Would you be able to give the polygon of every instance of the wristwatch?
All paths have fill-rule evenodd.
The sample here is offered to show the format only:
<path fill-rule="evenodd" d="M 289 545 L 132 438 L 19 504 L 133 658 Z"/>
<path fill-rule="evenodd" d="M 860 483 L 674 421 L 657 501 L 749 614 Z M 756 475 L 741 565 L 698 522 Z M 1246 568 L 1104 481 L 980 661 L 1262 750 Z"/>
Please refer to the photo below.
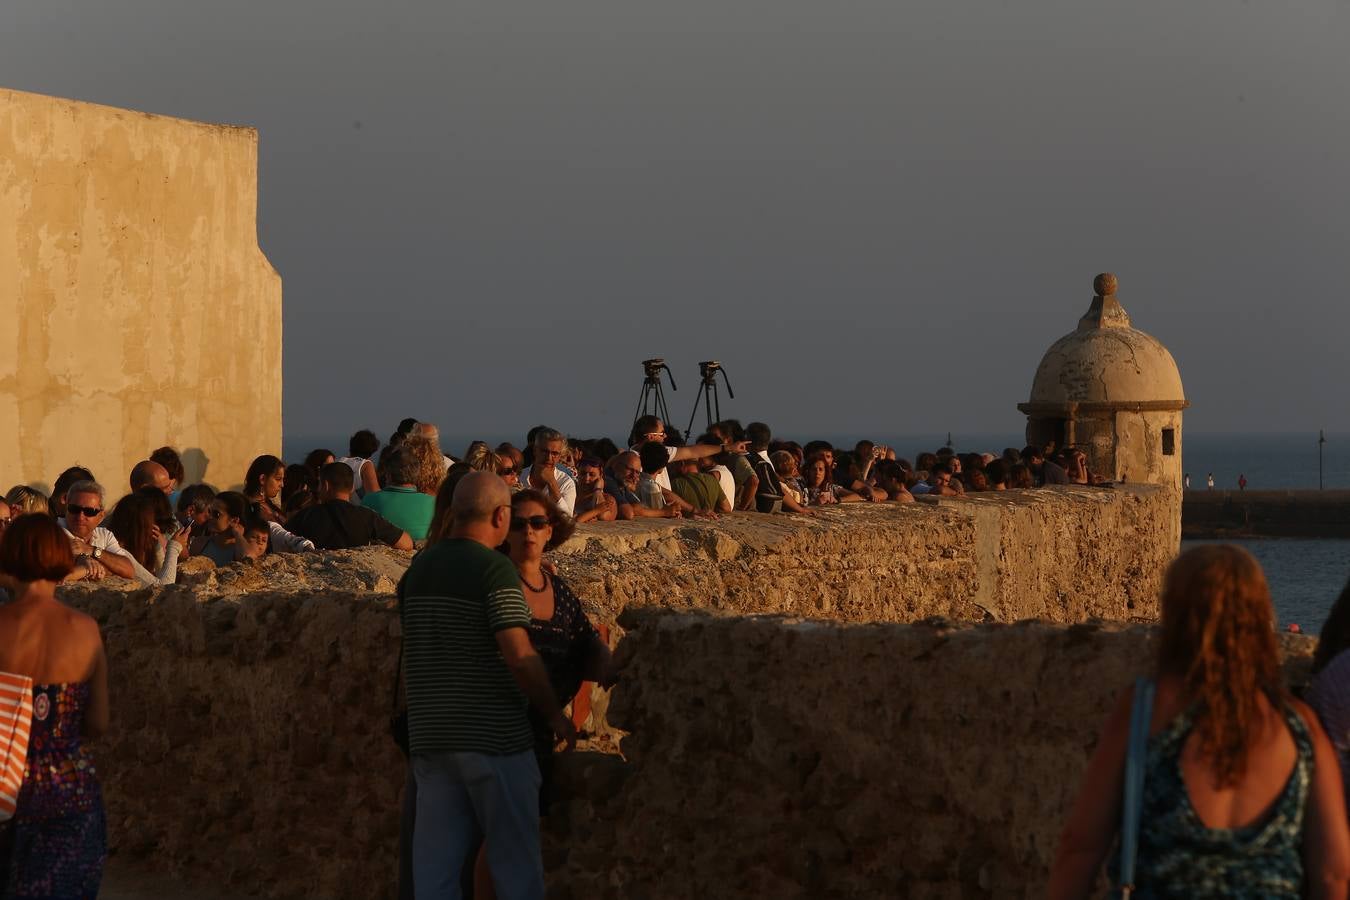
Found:
<path fill-rule="evenodd" d="M 90 555 L 94 560 L 99 560 L 103 553 L 103 549 L 96 546 L 92 548 Z"/>

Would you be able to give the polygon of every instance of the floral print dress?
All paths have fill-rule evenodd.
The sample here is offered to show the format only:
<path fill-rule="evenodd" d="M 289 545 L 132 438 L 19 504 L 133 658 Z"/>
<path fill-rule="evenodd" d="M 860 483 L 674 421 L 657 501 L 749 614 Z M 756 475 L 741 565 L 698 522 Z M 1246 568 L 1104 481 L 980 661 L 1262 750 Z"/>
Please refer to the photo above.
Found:
<path fill-rule="evenodd" d="M 90 754 L 80 741 L 81 725 L 92 694 L 89 683 L 33 685 L 33 713 L 27 767 L 7 837 L 8 851 L 0 862 L 0 897 L 17 900 L 82 900 L 97 897 L 106 853 L 106 827 L 101 791 Z"/>
<path fill-rule="evenodd" d="M 1297 749 L 1297 762 L 1284 788 L 1264 822 L 1238 829 L 1217 829 L 1206 827 L 1191 804 L 1180 766 L 1181 751 L 1195 723 L 1194 709 L 1181 714 L 1165 729 L 1149 739 L 1145 769 L 1144 792 L 1139 838 L 1135 898 L 1236 898 L 1240 900 L 1301 897 L 1303 874 L 1301 849 L 1304 818 L 1313 768 L 1313 745 L 1309 731 L 1297 713 L 1285 704 L 1282 710 Z M 1119 858 L 1114 856 L 1110 868 L 1113 883 L 1118 883 Z"/>

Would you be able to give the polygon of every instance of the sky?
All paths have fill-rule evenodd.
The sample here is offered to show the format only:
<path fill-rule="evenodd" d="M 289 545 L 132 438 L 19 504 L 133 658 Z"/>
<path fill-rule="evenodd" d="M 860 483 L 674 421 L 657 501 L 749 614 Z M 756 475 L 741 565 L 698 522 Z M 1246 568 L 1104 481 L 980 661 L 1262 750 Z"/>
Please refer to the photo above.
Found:
<path fill-rule="evenodd" d="M 1350 431 L 1350 408 L 1337 388 L 1349 375 L 1342 241 L 1350 231 L 1350 54 L 1350 2 L 1253 3 L 1234 0 L 826 2 L 794 0 L 570 0 L 545 4 L 326 0 L 117 0 L 5 0 L 0 10 L 0 86 L 212 122 L 252 125 L 260 130 L 259 243 L 284 280 L 284 426 L 287 436 L 344 434 L 364 426 L 386 435 L 404 415 L 438 422 L 443 434 L 510 435 L 545 422 L 578 436 L 626 434 L 642 382 L 641 359 L 664 356 L 676 374 L 671 417 L 682 428 L 696 399 L 699 360 L 720 359 L 737 395 L 721 411 L 792 434 L 1016 433 L 1040 355 L 1086 311 L 1096 272 L 1114 271 L 1135 326 L 1160 338 L 1177 358 L 1189 401 L 1185 427 L 1191 432 Z"/>

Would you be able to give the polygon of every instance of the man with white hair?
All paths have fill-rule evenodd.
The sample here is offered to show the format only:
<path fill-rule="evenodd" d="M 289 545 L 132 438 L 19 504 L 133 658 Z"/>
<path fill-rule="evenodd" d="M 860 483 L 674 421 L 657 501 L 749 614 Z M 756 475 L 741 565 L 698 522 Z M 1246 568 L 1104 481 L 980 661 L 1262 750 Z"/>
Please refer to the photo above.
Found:
<path fill-rule="evenodd" d="M 551 428 L 541 428 L 536 434 L 534 441 L 533 463 L 519 474 L 519 483 L 523 486 L 542 491 L 569 517 L 574 514 L 576 495 L 576 484 L 572 476 L 558 467 L 567 443 L 563 433 Z"/>
<path fill-rule="evenodd" d="M 434 424 L 426 422 L 419 422 L 412 426 L 410 436 L 427 438 L 440 450 L 438 427 Z M 441 450 L 444 468 L 446 472 L 456 461 Z"/>
<path fill-rule="evenodd" d="M 70 537 L 72 550 L 87 569 L 89 580 L 98 580 L 108 572 L 129 579 L 135 578 L 135 569 L 132 558 L 122 547 L 111 531 L 100 526 L 105 514 L 105 489 L 95 481 L 84 480 L 73 483 L 65 494 L 65 517 L 56 521 Z"/>

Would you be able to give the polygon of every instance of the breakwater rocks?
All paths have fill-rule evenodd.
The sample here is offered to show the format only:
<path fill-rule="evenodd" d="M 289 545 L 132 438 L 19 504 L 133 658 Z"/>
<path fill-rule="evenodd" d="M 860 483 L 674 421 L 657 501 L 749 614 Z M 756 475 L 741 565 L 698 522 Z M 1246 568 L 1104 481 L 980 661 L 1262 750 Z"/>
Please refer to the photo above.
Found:
<path fill-rule="evenodd" d="M 1185 492 L 1183 503 L 1183 537 L 1190 539 L 1212 539 L 1256 537 L 1350 538 L 1350 490 L 1208 491 L 1193 490 Z"/>
<path fill-rule="evenodd" d="M 612 697 L 597 694 L 598 746 L 623 753 L 578 752 L 559 764 L 561 800 L 545 828 L 545 856 L 553 897 L 758 897 L 763 885 L 781 885 L 785 896 L 820 895 L 820 883 L 861 891 L 874 884 L 966 885 L 977 894 L 1031 871 L 1048 850 L 1024 836 L 1057 830 L 1059 807 L 1099 723 L 1118 667 L 1146 659 L 1140 630 L 1103 631 L 1070 625 L 1096 617 L 1151 618 L 1161 569 L 1175 551 L 1178 527 L 1175 493 L 1135 485 L 1121 489 L 1067 488 L 892 506 L 853 506 L 808 519 L 737 514 L 713 522 L 651 521 L 584 526 L 556 560 L 597 621 L 609 623 L 625 670 Z M 108 645 L 114 727 L 95 747 L 114 852 L 189 877 L 268 897 L 392 898 L 403 760 L 388 737 L 387 724 L 399 633 L 393 590 L 411 555 L 375 549 L 278 557 L 218 569 L 189 560 L 179 585 L 142 589 L 114 581 L 63 588 L 63 598 L 99 619 Z M 1030 616 L 1062 625 L 957 627 L 949 621 L 1005 623 Z M 994 848 L 986 869 L 961 841 Z M 928 783 L 983 800 L 940 796 Z"/>

